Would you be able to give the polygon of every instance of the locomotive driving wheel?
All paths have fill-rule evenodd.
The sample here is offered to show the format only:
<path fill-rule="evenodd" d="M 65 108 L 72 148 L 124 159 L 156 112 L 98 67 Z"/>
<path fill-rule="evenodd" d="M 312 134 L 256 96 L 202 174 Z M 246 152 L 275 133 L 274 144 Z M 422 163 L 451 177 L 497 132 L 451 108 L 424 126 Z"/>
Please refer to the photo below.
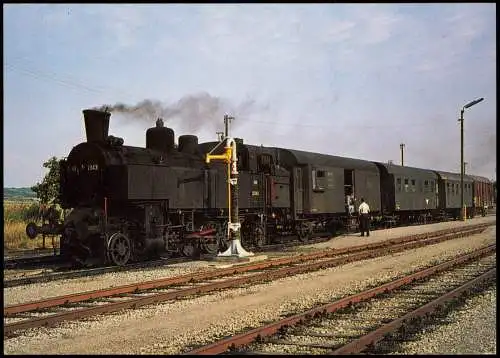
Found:
<path fill-rule="evenodd" d="M 200 246 L 202 250 L 206 253 L 210 255 L 214 255 L 217 254 L 219 246 L 219 234 L 217 228 L 217 224 L 215 223 L 209 223 L 206 225 L 204 225 L 203 229 L 214 229 L 216 230 L 215 237 L 213 238 L 204 238 L 200 240 Z"/>
<path fill-rule="evenodd" d="M 304 242 L 306 242 L 311 238 L 312 234 L 312 228 L 309 223 L 303 222 L 301 222 L 297 224 L 296 229 L 299 241 Z"/>
<path fill-rule="evenodd" d="M 122 233 L 115 233 L 109 238 L 108 245 L 108 257 L 111 262 L 119 266 L 123 266 L 127 264 L 131 257 L 131 243 L 128 237 Z"/>

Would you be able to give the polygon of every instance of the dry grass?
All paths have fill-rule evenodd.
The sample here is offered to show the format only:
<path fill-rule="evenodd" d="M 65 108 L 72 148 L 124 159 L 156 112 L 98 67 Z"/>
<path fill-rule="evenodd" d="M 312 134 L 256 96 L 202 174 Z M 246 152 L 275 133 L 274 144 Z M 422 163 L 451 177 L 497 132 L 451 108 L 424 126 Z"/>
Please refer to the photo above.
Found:
<path fill-rule="evenodd" d="M 4 249 L 30 249 L 43 247 L 43 238 L 40 236 L 33 240 L 30 239 L 26 234 L 26 224 L 30 221 L 34 221 L 26 217 L 26 213 L 35 209 L 36 203 L 28 201 L 4 201 Z M 46 238 L 46 247 L 52 247 L 52 238 Z M 55 238 L 56 245 L 58 245 L 59 238 Z"/>

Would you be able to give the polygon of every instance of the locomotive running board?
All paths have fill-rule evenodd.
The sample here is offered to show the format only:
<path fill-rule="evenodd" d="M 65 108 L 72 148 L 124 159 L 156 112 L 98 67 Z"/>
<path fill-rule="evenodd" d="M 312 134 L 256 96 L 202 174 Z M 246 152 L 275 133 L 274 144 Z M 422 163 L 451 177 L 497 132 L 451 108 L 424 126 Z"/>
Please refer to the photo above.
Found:
<path fill-rule="evenodd" d="M 218 254 L 218 257 L 236 257 L 241 258 L 245 257 L 254 256 L 254 253 L 250 252 L 248 252 L 243 248 L 241 244 L 240 239 L 233 239 L 235 240 L 231 240 L 231 243 L 229 247 L 225 252 L 221 253 Z"/>

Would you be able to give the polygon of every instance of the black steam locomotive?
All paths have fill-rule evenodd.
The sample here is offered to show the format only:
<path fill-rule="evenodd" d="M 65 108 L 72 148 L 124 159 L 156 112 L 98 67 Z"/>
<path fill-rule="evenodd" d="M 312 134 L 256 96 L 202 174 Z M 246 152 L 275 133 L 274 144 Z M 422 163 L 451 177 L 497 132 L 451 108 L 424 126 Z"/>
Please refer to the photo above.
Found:
<path fill-rule="evenodd" d="M 198 137 L 191 135 L 180 135 L 176 146 L 173 130 L 164 126 L 160 118 L 155 127 L 146 130 L 146 148 L 123 145 L 123 139 L 108 135 L 110 113 L 96 110 L 83 110 L 87 139 L 73 148 L 66 159 L 60 162 L 60 202 L 62 207 L 73 209 L 54 233 L 61 234 L 60 254 L 74 261 L 97 264 L 108 263 L 119 265 L 161 254 L 192 256 L 201 253 L 214 254 L 227 248 L 228 191 L 226 166 L 222 163 L 205 164 L 205 156 L 217 146 L 218 142 L 198 143 Z M 237 164 L 239 175 L 239 214 L 241 225 L 241 239 L 243 246 L 261 246 L 272 241 L 284 241 L 293 237 L 305 242 L 314 235 L 334 234 L 340 230 L 356 226 L 356 209 L 359 198 L 364 197 L 371 207 L 374 225 L 405 221 L 431 220 L 449 215 L 458 216 L 460 210 L 459 175 L 455 174 L 279 148 L 247 145 L 237 139 Z M 465 177 L 465 201 L 470 215 L 474 215 L 472 204 L 472 178 Z"/>

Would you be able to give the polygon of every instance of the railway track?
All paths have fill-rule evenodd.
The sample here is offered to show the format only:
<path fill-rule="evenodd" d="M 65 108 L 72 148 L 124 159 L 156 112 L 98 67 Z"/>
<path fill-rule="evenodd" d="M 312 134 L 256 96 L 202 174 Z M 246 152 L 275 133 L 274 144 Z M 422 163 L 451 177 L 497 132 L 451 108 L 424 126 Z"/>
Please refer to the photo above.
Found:
<path fill-rule="evenodd" d="M 142 306 L 177 299 L 228 288 L 257 283 L 344 264 L 350 262 L 386 255 L 440 242 L 451 239 L 480 233 L 492 224 L 487 223 L 473 226 L 443 230 L 437 232 L 413 235 L 391 240 L 341 249 L 334 249 L 259 262 L 218 270 L 180 276 L 128 285 L 101 290 L 91 291 L 51 298 L 39 301 L 4 307 L 4 336 L 10 336 L 21 330 L 37 327 L 54 325 L 67 320 L 73 320 Z"/>
<path fill-rule="evenodd" d="M 131 264 L 124 266 L 111 266 L 77 270 L 61 271 L 51 272 L 4 280 L 4 288 L 14 287 L 31 284 L 76 278 L 96 276 L 113 272 L 136 271 L 149 268 L 153 268 L 191 261 L 187 258 L 167 258 L 156 260 Z"/>
<path fill-rule="evenodd" d="M 494 244 L 470 253 L 367 290 L 330 303 L 321 305 L 274 322 L 207 345 L 188 350 L 185 354 L 220 354 L 225 353 L 248 354 L 323 354 L 390 353 L 404 340 L 411 339 L 411 335 L 427 324 L 432 323 L 434 314 L 443 316 L 468 291 L 480 290 L 496 281 L 496 245 Z"/>
<path fill-rule="evenodd" d="M 24 265 L 23 268 L 39 268 L 52 269 L 55 271 L 4 280 L 4 287 L 13 287 L 25 285 L 59 280 L 93 276 L 114 272 L 133 271 L 139 270 L 147 268 L 153 268 L 191 261 L 194 259 L 185 257 L 167 258 L 156 260 L 134 263 L 129 264 L 125 266 L 111 266 L 82 269 L 73 270 L 57 256 L 49 255 L 25 258 L 11 259 L 14 261 L 19 261 L 19 265 Z M 277 250 L 284 251 L 304 243 L 297 240 L 284 243 L 266 245 L 259 248 L 252 248 L 248 249 L 258 252 Z M 328 237 L 318 237 L 312 239 L 307 242 L 308 245 L 326 241 Z M 16 266 L 16 262 L 9 263 L 4 261 L 4 268 L 11 269 Z M 213 257 L 208 255 L 202 255 L 199 259 L 213 259 Z"/>
<path fill-rule="evenodd" d="M 51 266 L 56 267 L 60 266 L 62 264 L 62 260 L 60 256 L 56 255 L 41 255 L 39 256 L 22 257 L 7 259 L 4 260 L 4 269 L 13 269 L 19 267 L 21 267 L 25 269 L 45 267 Z"/>
<path fill-rule="evenodd" d="M 4 255 L 4 259 L 20 258 L 25 257 L 33 257 L 43 255 L 57 255 L 59 250 L 56 248 L 57 249 L 51 248 L 35 248 L 33 249 L 5 249 Z"/>

